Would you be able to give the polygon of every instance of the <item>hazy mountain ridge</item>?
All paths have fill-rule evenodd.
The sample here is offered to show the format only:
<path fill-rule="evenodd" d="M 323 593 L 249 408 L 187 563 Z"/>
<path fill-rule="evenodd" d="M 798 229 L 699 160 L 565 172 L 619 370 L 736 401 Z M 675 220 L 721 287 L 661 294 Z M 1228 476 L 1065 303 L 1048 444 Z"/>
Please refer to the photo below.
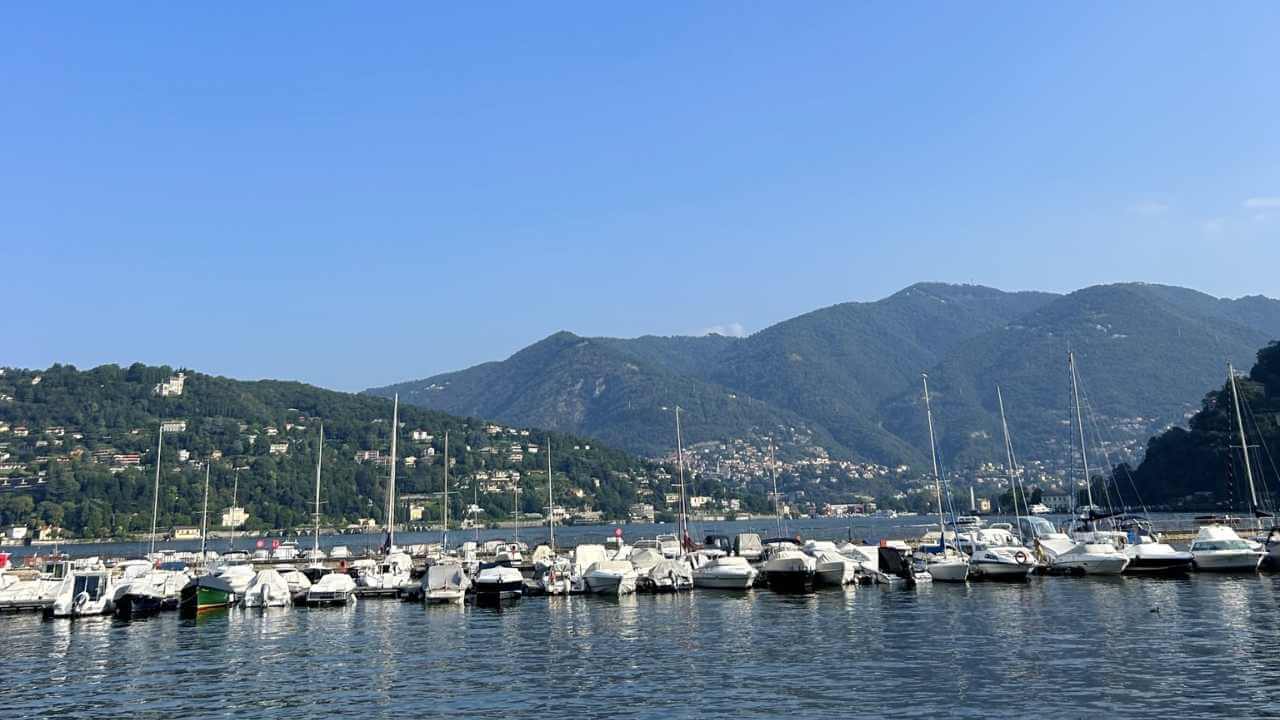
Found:
<path fill-rule="evenodd" d="M 1085 389 L 1096 414 L 1133 447 L 1139 436 L 1182 420 L 1197 407 L 1204 388 L 1223 373 L 1227 359 L 1246 364 L 1260 346 L 1280 335 L 1280 301 L 1258 296 L 1223 300 L 1186 288 L 1140 283 L 1093 286 L 1064 295 L 1038 292 L 1008 292 L 980 286 L 919 283 L 878 301 L 836 304 L 786 320 L 744 338 L 584 338 L 561 332 L 514 354 L 509 360 L 367 392 L 384 395 L 399 390 L 403 398 L 449 412 L 491 417 L 599 437 L 619 446 L 646 453 L 670 446 L 669 420 L 660 408 L 678 402 L 702 413 L 685 431 L 688 442 L 725 437 L 778 424 L 804 423 L 832 451 L 888 462 L 921 461 L 927 446 L 920 397 L 920 372 L 929 371 L 944 457 L 954 461 L 996 459 L 999 448 L 995 385 L 1002 385 L 1016 445 L 1027 455 L 1067 457 L 1063 424 L 1069 409 L 1066 351 L 1075 349 Z"/>

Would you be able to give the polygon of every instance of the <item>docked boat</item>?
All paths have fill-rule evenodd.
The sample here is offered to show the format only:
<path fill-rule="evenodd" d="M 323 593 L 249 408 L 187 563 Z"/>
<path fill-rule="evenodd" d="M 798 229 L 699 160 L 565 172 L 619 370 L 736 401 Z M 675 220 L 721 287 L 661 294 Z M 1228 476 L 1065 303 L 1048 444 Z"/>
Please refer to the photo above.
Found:
<path fill-rule="evenodd" d="M 822 585 L 842 587 L 856 582 L 860 568 L 859 563 L 841 553 L 832 541 L 811 541 L 806 542 L 805 553 L 815 558 L 816 583 Z"/>
<path fill-rule="evenodd" d="M 1207 571 L 1234 572 L 1254 572 L 1258 570 L 1265 553 L 1238 536 L 1234 529 L 1224 525 L 1209 525 L 1201 527 L 1190 548 L 1196 570 Z"/>
<path fill-rule="evenodd" d="M 115 568 L 122 573 L 121 580 L 116 586 L 114 601 L 114 612 L 120 618 L 140 618 L 166 610 L 174 610 L 178 608 L 181 590 L 192 578 L 184 562 L 165 562 L 154 568 L 148 561 L 126 561 Z"/>
<path fill-rule="evenodd" d="M 1128 516 L 1115 519 L 1118 529 L 1126 533 L 1126 542 L 1122 551 L 1129 557 L 1130 561 L 1124 572 L 1128 574 L 1163 575 L 1185 574 L 1193 568 L 1194 557 L 1190 552 L 1177 550 L 1170 545 L 1160 541 L 1148 520 L 1137 516 Z"/>
<path fill-rule="evenodd" d="M 248 586 L 243 596 L 244 606 L 249 607 L 285 607 L 292 603 L 293 594 L 287 581 L 277 570 L 269 568 L 258 572 Z"/>
<path fill-rule="evenodd" d="M 720 555 L 708 559 L 697 566 L 692 573 L 694 587 L 709 589 L 744 590 L 752 587 L 759 572 L 748 562 L 747 557 Z"/>
<path fill-rule="evenodd" d="M 403 552 L 391 552 L 379 561 L 358 565 L 358 576 L 356 580 L 357 586 L 363 590 L 380 591 L 390 593 L 398 590 L 402 587 L 410 584 L 413 564 L 409 555 Z"/>
<path fill-rule="evenodd" d="M 312 587 L 312 582 L 305 573 L 290 565 L 279 565 L 274 568 L 285 582 L 289 590 L 291 598 L 296 602 L 300 603 L 305 600 L 306 592 Z"/>
<path fill-rule="evenodd" d="M 1034 503 L 1029 508 L 1029 512 L 1034 515 L 1044 515 L 1052 513 L 1052 509 L 1043 503 Z"/>
<path fill-rule="evenodd" d="M 247 564 L 223 565 L 213 573 L 228 583 L 237 596 L 242 597 L 255 578 L 256 574 L 252 566 Z"/>
<path fill-rule="evenodd" d="M 422 593 L 423 601 L 429 604 L 459 604 L 463 603 L 466 593 L 471 586 L 471 582 L 461 564 L 456 562 L 447 562 L 430 566 L 422 582 Z"/>
<path fill-rule="evenodd" d="M 338 606 L 356 603 L 356 583 L 350 576 L 344 573 L 331 572 L 322 576 L 307 590 L 302 603 L 309 607 Z"/>
<path fill-rule="evenodd" d="M 193 615 L 210 610 L 233 606 L 238 600 L 238 595 L 230 583 L 221 577 L 213 575 L 204 575 L 193 578 L 181 589 L 179 610 L 186 615 Z"/>
<path fill-rule="evenodd" d="M 939 467 L 930 397 L 926 373 L 921 373 L 931 455 L 931 461 L 934 478 L 938 511 L 939 533 L 938 542 L 935 549 L 927 549 L 922 546 L 924 571 L 935 581 L 954 582 L 965 582 L 968 576 L 969 568 L 968 558 L 948 542 L 943 503 L 946 496 Z M 951 535 L 955 536 L 954 528 Z"/>
<path fill-rule="evenodd" d="M 299 558 L 299 549 L 296 541 L 288 540 L 281 543 L 272 550 L 270 559 L 279 562 L 293 561 Z"/>
<path fill-rule="evenodd" d="M 481 565 L 480 569 L 475 578 L 473 584 L 476 604 L 496 604 L 506 601 L 517 600 L 523 595 L 524 581 L 522 574 L 516 569 L 506 565 L 485 563 Z"/>
<path fill-rule="evenodd" d="M 750 563 L 754 563 L 760 561 L 764 552 L 764 548 L 759 535 L 755 533 L 739 533 L 733 539 L 733 555 L 744 558 Z"/>
<path fill-rule="evenodd" d="M 1011 532 L 1002 528 L 984 528 L 969 532 L 967 536 L 972 546 L 972 551 L 969 559 L 970 575 L 976 579 L 1001 580 L 1026 580 L 1038 565 L 1031 552 L 1018 542 Z"/>
<path fill-rule="evenodd" d="M 332 560 L 341 560 L 350 559 L 352 556 L 350 549 L 344 545 L 337 545 L 332 548 L 329 555 Z"/>
<path fill-rule="evenodd" d="M 799 542 L 790 538 L 771 538 L 764 541 L 765 552 L 764 575 L 770 589 L 781 592 L 808 592 L 813 590 L 816 579 L 816 560 L 802 551 Z"/>
<path fill-rule="evenodd" d="M 113 601 L 114 589 L 110 573 L 101 567 L 94 569 L 74 569 L 64 580 L 48 612 L 52 617 L 77 617 L 110 614 L 114 608 Z"/>
<path fill-rule="evenodd" d="M 630 561 L 623 559 L 606 559 L 595 563 L 584 573 L 584 579 L 587 590 L 591 593 L 618 596 L 634 593 L 637 588 L 638 576 Z"/>
<path fill-rule="evenodd" d="M 682 558 L 671 559 L 665 557 L 647 568 L 642 574 L 638 574 L 637 589 L 642 588 L 647 592 L 667 593 L 688 591 L 694 587 L 692 569 L 688 561 Z"/>

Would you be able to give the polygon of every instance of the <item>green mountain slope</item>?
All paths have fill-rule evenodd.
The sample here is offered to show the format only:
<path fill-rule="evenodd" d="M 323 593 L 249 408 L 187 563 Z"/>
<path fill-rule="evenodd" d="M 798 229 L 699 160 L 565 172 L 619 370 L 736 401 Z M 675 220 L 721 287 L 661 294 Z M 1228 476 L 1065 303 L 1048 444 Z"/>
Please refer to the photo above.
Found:
<path fill-rule="evenodd" d="M 0 380 L 0 522 L 47 522 L 95 535 L 150 529 L 158 425 L 162 419 L 186 421 L 184 431 L 165 434 L 159 527 L 198 524 L 205 462 L 212 462 L 211 512 L 230 506 L 236 466 L 239 471 L 239 504 L 247 506 L 253 527 L 287 528 L 307 523 L 311 513 L 319 424 L 324 422 L 326 447 L 322 487 L 326 523 L 346 524 L 360 518 L 383 519 L 388 467 L 372 459 L 358 462 L 355 455 L 366 451 L 389 452 L 392 402 L 380 397 L 334 392 L 295 382 L 236 380 L 187 371 L 182 394 L 163 398 L 154 388 L 174 375 L 170 368 L 135 365 L 128 368 L 104 366 L 83 372 L 66 365 L 39 371 L 5 369 Z M 523 471 L 522 511 L 540 512 L 546 503 L 545 446 L 552 441 L 558 501 L 575 508 L 592 504 L 610 516 L 623 516 L 636 497 L 636 478 L 647 476 L 654 467 L 619 451 L 563 434 L 490 427 L 484 422 L 401 404 L 398 487 L 403 494 L 437 492 L 443 485 L 444 432 L 449 431 L 453 484 L 465 493 L 451 496 L 451 517 L 458 518 L 474 496 L 470 483 L 476 473 Z M 512 494 L 478 493 L 487 518 L 503 517 L 512 509 Z M 428 517 L 439 519 L 439 504 L 429 500 Z"/>
<path fill-rule="evenodd" d="M 1186 428 L 1176 426 L 1150 439 L 1143 462 L 1132 473 L 1133 485 L 1145 503 L 1197 509 L 1217 508 L 1244 514 L 1250 510 L 1250 497 L 1229 385 L 1224 380 L 1221 386 L 1204 397 L 1201 408 L 1191 419 Z M 1277 475 L 1277 463 L 1280 459 L 1280 344 L 1272 343 L 1257 353 L 1257 360 L 1247 378 L 1237 380 L 1251 453 L 1256 493 L 1260 506 L 1274 512 L 1280 499 L 1280 479 Z M 1131 486 L 1127 473 L 1121 469 L 1112 480 L 1127 494 Z"/>
<path fill-rule="evenodd" d="M 664 338 L 631 343 L 608 339 L 584 338 L 562 331 L 524 349 L 506 360 L 419 381 L 365 391 L 385 398 L 398 392 L 403 400 L 457 414 L 495 417 L 504 421 L 593 436 L 611 444 L 651 455 L 665 454 L 675 447 L 674 407 L 681 404 L 684 438 L 691 443 L 736 435 L 756 427 L 765 432 L 780 425 L 802 426 L 807 423 L 795 414 L 776 409 L 749 396 L 688 375 L 677 374 L 646 359 L 656 345 L 694 345 L 698 343 L 666 343 Z"/>

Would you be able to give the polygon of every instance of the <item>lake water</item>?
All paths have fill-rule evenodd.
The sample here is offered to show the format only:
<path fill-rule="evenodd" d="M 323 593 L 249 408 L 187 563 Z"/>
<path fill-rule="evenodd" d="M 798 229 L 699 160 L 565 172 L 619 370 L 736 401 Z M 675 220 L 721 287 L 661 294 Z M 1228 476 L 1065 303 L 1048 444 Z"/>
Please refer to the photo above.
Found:
<path fill-rule="evenodd" d="M 933 716 L 964 717 L 1091 717 L 1102 713 L 1132 717 L 1280 715 L 1280 690 L 1274 676 L 1280 632 L 1280 575 L 1200 575 L 1179 579 L 1042 577 L 1023 584 L 926 585 L 909 591 L 862 587 L 790 597 L 759 589 L 744 593 L 700 591 L 678 596 L 527 598 L 509 608 L 431 607 L 371 598 L 341 609 L 232 610 L 187 621 L 169 613 L 131 624 L 106 618 L 48 622 L 35 615 L 0 615 L 2 705 L 10 717 L 156 718 L 194 715 L 289 719 L 324 716 L 574 718 Z"/>

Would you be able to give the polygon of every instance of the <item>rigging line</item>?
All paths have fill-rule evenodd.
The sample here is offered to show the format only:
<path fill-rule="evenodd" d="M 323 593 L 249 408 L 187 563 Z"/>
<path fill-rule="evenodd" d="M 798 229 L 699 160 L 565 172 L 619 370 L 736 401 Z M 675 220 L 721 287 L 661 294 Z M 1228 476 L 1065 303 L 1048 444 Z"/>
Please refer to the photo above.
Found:
<path fill-rule="evenodd" d="M 1090 411 L 1090 420 L 1093 430 L 1108 466 L 1111 470 L 1111 481 L 1115 482 L 1117 495 L 1120 499 L 1122 508 L 1127 511 L 1128 507 L 1124 502 L 1118 478 L 1115 472 L 1116 466 L 1108 449 L 1109 436 L 1105 435 L 1101 427 L 1096 421 L 1096 414 L 1082 386 L 1081 392 L 1085 395 L 1085 402 Z M 1137 459 L 1127 450 L 1123 450 L 1125 466 L 1125 475 L 1133 492 L 1134 498 L 1144 514 L 1149 514 L 1145 501 L 1138 489 L 1132 473 L 1129 469 L 1129 464 Z"/>
<path fill-rule="evenodd" d="M 1083 381 L 1079 379 L 1079 374 L 1077 370 L 1077 383 L 1079 387 L 1080 403 L 1085 412 L 1082 414 L 1088 418 L 1090 438 L 1102 451 L 1108 470 L 1111 466 L 1111 462 L 1097 426 L 1096 413 L 1088 397 Z M 1112 502 L 1110 490 L 1110 483 L 1104 473 L 1102 488 L 1104 497 L 1108 512 L 1115 512 L 1115 506 Z M 1120 496 L 1120 503 L 1123 508 L 1123 498 Z M 1086 451 L 1082 446 L 1082 452 Z M 1117 496 L 1119 492 L 1117 487 Z"/>
<path fill-rule="evenodd" d="M 1244 409 L 1246 418 L 1252 422 L 1258 442 L 1263 454 L 1266 458 L 1274 476 L 1280 481 L 1280 470 L 1277 466 L 1275 458 L 1271 452 L 1256 417 L 1246 399 L 1241 404 Z M 1276 509 L 1271 495 L 1270 485 L 1261 471 L 1258 479 L 1271 509 Z"/>

